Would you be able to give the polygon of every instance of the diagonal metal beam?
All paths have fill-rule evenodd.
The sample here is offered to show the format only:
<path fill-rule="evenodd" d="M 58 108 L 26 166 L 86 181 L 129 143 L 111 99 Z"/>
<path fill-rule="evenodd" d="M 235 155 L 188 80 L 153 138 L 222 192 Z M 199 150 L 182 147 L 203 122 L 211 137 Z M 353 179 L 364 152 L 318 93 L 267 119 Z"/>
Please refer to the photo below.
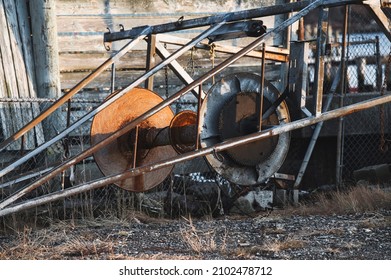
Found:
<path fill-rule="evenodd" d="M 17 140 L 42 121 L 71 98 L 110 66 L 117 61 L 130 50 L 140 41 L 146 37 L 149 32 L 149 27 L 140 31 L 134 39 L 127 43 L 124 47 L 111 57 L 108 59 L 75 86 L 67 93 L 61 97 L 54 103 L 39 115 L 30 122 L 23 127 L 16 133 L 0 143 L 0 151 L 4 150 L 8 145 Z"/>
<path fill-rule="evenodd" d="M 206 37 L 215 30 L 225 23 L 221 23 L 215 26 L 204 32 L 186 45 L 181 48 L 174 53 L 168 58 L 157 65 L 123 89 L 97 107 L 88 113 L 50 140 L 44 143 L 32 151 L 0 171 L 0 177 L 1 177 L 13 170 L 18 166 L 25 162 L 62 138 L 81 125 L 108 106 L 118 99 L 127 92 L 131 89 L 135 87 L 143 82 L 151 76 L 170 63 L 176 59 Z"/>
<path fill-rule="evenodd" d="M 102 148 L 124 134 L 128 132 L 138 124 L 157 112 L 164 108 L 160 106 L 159 110 L 155 111 L 156 107 L 147 112 L 151 114 L 145 114 L 137 118 L 121 129 L 106 138 L 100 142 L 77 155 L 69 159 L 50 172 L 23 189 L 4 200 L 0 204 L 0 209 L 3 208 L 24 195 L 35 189 L 61 172 L 67 169 L 87 157 L 92 155 L 96 151 Z M 80 119 L 66 130 L 67 132 L 64 136 L 74 129 L 76 124 L 83 123 L 117 100 L 131 89 L 143 82 L 161 69 L 176 59 L 210 34 L 224 24 L 224 22 L 215 25 L 202 33 L 186 45 L 170 55 L 170 57 L 160 63 L 143 75 L 141 76 L 95 109 L 90 112 Z M 171 97 L 169 102 L 163 102 L 165 107 L 172 103 L 174 101 L 180 97 L 176 95 L 176 99 Z M 8 166 L 0 172 L 4 173 L 6 171 L 12 171 Z M 190 90 L 188 88 L 183 94 Z M 37 152 L 38 148 L 32 152 Z"/>
<path fill-rule="evenodd" d="M 0 210 L 0 217 L 41 205 L 50 202 L 88 191 L 102 187 L 107 185 L 152 171 L 166 167 L 198 157 L 214 153 L 218 153 L 237 146 L 243 145 L 271 137 L 297 129 L 323 122 L 357 112 L 387 103 L 391 101 L 391 94 L 389 94 L 344 107 L 325 112 L 318 116 L 313 116 L 281 125 L 242 137 L 233 138 L 209 147 L 204 148 L 180 155 L 173 158 L 128 170 L 122 173 L 100 179 L 81 185 L 77 186 L 40 197 L 12 206 Z"/>

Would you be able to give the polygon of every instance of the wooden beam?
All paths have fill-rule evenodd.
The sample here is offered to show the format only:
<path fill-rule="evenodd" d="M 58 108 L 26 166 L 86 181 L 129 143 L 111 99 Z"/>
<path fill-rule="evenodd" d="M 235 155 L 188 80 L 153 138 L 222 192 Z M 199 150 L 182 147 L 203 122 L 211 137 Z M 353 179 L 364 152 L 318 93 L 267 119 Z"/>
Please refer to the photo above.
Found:
<path fill-rule="evenodd" d="M 169 66 L 178 77 L 181 81 L 187 85 L 193 82 L 193 78 L 183 69 L 183 67 L 175 60 L 169 64 Z M 170 54 L 161 43 L 157 42 L 156 43 L 156 49 L 159 55 L 163 60 L 170 56 Z M 196 97 L 198 96 L 199 92 L 199 88 L 194 88 L 192 91 Z M 202 100 L 204 98 L 206 94 L 202 91 L 201 96 Z"/>
<path fill-rule="evenodd" d="M 61 96 L 61 89 L 58 54 L 57 33 L 56 17 L 55 0 L 35 0 L 34 2 L 30 2 L 30 11 L 32 26 L 32 35 L 34 50 L 35 69 L 38 91 L 37 96 L 41 98 L 57 98 Z M 49 139 L 57 134 L 55 130 L 61 131 L 62 129 L 61 123 L 54 112 L 44 123 L 44 128 L 45 138 Z M 56 129 L 52 129 L 54 125 Z"/>
<path fill-rule="evenodd" d="M 265 59 L 280 62 L 287 62 L 289 55 L 289 50 L 284 48 L 266 46 Z M 169 44 L 173 45 L 182 46 L 189 42 L 190 39 L 178 37 L 172 35 L 164 34 L 158 34 L 157 37 L 160 42 Z M 213 49 L 217 52 L 229 54 L 233 54 L 238 52 L 242 49 L 241 47 L 229 46 L 221 44 L 214 43 L 215 48 Z M 251 51 L 244 57 L 250 57 L 260 59 L 262 59 L 262 51 Z M 210 45 L 205 41 L 203 41 L 197 44 L 196 48 L 210 50 Z"/>
<path fill-rule="evenodd" d="M 150 70 L 151 69 L 155 66 L 155 62 L 156 44 L 156 35 L 151 34 L 147 39 L 147 44 L 146 63 L 146 71 Z M 154 77 L 152 76 L 145 81 L 145 88 L 149 89 L 149 90 L 153 91 Z"/>

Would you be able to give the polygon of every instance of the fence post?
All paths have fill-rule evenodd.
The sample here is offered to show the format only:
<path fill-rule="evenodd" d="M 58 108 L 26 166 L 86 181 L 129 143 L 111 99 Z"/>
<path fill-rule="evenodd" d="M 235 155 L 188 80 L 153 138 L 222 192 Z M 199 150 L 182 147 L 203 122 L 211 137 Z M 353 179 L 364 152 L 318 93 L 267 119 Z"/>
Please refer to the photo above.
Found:
<path fill-rule="evenodd" d="M 347 78 L 346 80 L 347 70 L 346 63 L 347 55 L 346 57 L 347 44 L 348 26 L 349 22 L 350 8 L 347 6 L 345 6 L 345 10 L 343 30 L 343 36 L 341 60 L 341 95 L 339 101 L 339 106 L 340 108 L 344 106 L 344 96 L 346 92 L 346 86 Z M 342 183 L 342 179 L 343 163 L 344 162 L 343 155 L 344 131 L 344 118 L 343 116 L 338 119 L 337 147 L 336 154 L 336 185 L 338 189 Z"/>
<path fill-rule="evenodd" d="M 61 90 L 58 53 L 57 36 L 57 28 L 55 6 L 55 0 L 36 0 L 30 3 L 30 11 L 32 26 L 32 35 L 34 51 L 35 70 L 37 83 L 37 93 L 39 98 L 52 98 L 57 99 L 60 95 Z M 57 114 L 54 114 L 43 122 L 45 138 L 50 139 L 56 135 L 56 130 L 61 132 L 60 121 Z"/>

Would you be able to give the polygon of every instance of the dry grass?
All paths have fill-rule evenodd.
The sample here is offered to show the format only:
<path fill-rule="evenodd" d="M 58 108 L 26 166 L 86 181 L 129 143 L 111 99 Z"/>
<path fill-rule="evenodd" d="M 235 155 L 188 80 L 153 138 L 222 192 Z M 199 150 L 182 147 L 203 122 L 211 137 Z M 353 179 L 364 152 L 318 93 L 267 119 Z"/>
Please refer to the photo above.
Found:
<path fill-rule="evenodd" d="M 48 220 L 44 222 L 51 225 L 42 229 L 34 229 L 25 226 L 22 230 L 15 231 L 13 241 L 6 244 L 0 244 L 0 259 L 133 259 L 145 258 L 150 259 L 177 259 L 200 258 L 203 253 L 219 253 L 226 256 L 234 255 L 246 258 L 258 253 L 277 253 L 284 254 L 288 251 L 304 248 L 309 245 L 296 236 L 290 236 L 286 229 L 278 227 L 265 229 L 264 234 L 275 236 L 280 235 L 288 235 L 283 240 L 277 239 L 270 240 L 261 245 L 251 244 L 245 246 L 240 245 L 235 249 L 228 249 L 226 242 L 229 233 L 221 234 L 221 230 L 211 228 L 206 225 L 197 226 L 191 218 L 185 219 L 186 222 L 178 236 L 194 254 L 187 256 L 162 253 L 153 255 L 140 255 L 133 257 L 114 253 L 115 244 L 110 241 L 110 235 L 102 237 L 97 234 L 90 228 L 112 228 L 116 226 L 121 226 L 122 230 L 117 233 L 124 236 L 128 235 L 127 227 L 133 223 L 166 223 L 167 220 L 154 218 L 139 212 L 134 211 L 125 213 L 119 218 L 115 216 L 106 216 L 101 218 L 59 221 Z M 360 186 L 343 191 L 318 195 L 313 203 L 301 205 L 294 208 L 287 208 L 284 213 L 278 212 L 281 216 L 294 214 L 309 215 L 319 215 L 342 214 L 375 211 L 379 209 L 391 209 L 391 193 L 378 188 Z M 391 224 L 391 217 L 385 217 L 379 214 L 363 220 L 358 224 L 358 228 L 370 229 Z M 316 230 L 299 236 L 320 235 L 329 235 L 340 236 L 346 233 L 343 228 L 333 228 L 326 231 Z M 360 245 L 352 243 L 343 245 L 345 250 Z M 329 248 L 329 252 L 338 254 L 341 249 Z"/>
<path fill-rule="evenodd" d="M 51 253 L 50 245 L 57 240 L 61 240 L 63 232 L 54 232 L 50 230 L 46 230 L 32 231 L 31 228 L 26 227 L 23 231 L 17 234 L 17 236 L 13 242 L 5 246 L 0 254 L 0 259 L 30 260 L 36 259 L 40 259 L 45 258 L 45 255 Z"/>
<path fill-rule="evenodd" d="M 388 192 L 380 188 L 364 186 L 359 186 L 355 187 L 352 187 L 344 191 L 338 191 L 330 193 L 322 193 L 315 196 L 313 202 L 300 205 L 298 207 L 286 209 L 287 212 L 304 215 L 316 215 L 347 214 L 369 212 L 381 209 L 391 209 L 391 192 Z"/>
<path fill-rule="evenodd" d="M 265 242 L 263 245 L 260 245 L 245 247 L 238 248 L 231 253 L 239 257 L 247 259 L 255 255 L 268 255 L 278 253 L 283 257 L 285 251 L 294 250 L 298 250 L 304 248 L 309 245 L 304 241 L 291 236 L 287 236 L 284 240 L 276 240 L 276 239 Z"/>
<path fill-rule="evenodd" d="M 90 256 L 98 259 L 101 254 L 109 255 L 113 254 L 113 243 L 107 240 L 103 241 L 98 239 L 91 241 L 84 238 L 76 237 L 57 247 L 58 252 L 63 256 L 74 257 L 78 257 L 85 258 L 86 256 Z"/>
<path fill-rule="evenodd" d="M 305 247 L 306 243 L 304 241 L 300 240 L 290 237 L 289 236 L 286 240 L 280 241 L 275 241 L 268 243 L 263 246 L 263 250 L 267 251 L 278 252 L 287 250 L 298 249 Z"/>
<path fill-rule="evenodd" d="M 191 218 L 186 219 L 187 223 L 187 228 L 181 230 L 181 235 L 182 239 L 187 246 L 193 251 L 199 254 L 203 252 L 214 252 L 218 250 L 221 252 L 224 252 L 226 248 L 226 244 L 225 239 L 227 232 L 220 242 L 217 239 L 216 234 L 214 229 L 202 230 L 197 229 L 194 225 Z"/>
<path fill-rule="evenodd" d="M 17 233 L 9 243 L 0 247 L 0 259 L 26 260 L 43 259 L 63 259 L 82 258 L 99 259 L 101 254 L 108 256 L 113 255 L 113 244 L 108 238 L 101 240 L 88 229 L 94 227 L 113 225 L 115 222 L 111 221 L 93 220 L 82 220 L 80 221 L 70 220 L 68 221 L 62 221 L 52 222 L 50 227 L 42 229 L 33 229 L 26 226 L 22 232 Z"/>

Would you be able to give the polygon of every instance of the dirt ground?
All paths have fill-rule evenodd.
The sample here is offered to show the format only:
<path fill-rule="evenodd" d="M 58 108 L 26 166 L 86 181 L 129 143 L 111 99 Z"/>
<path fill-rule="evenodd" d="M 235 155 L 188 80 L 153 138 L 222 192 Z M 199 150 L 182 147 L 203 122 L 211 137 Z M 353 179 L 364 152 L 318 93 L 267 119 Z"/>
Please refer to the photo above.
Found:
<path fill-rule="evenodd" d="M 218 218 L 186 219 L 156 219 L 136 213 L 124 220 L 113 218 L 90 220 L 74 220 L 54 222 L 50 227 L 34 230 L 26 227 L 24 231 L 13 234 L 0 234 L 0 259 L 110 259 L 242 259 L 318 259 L 351 259 L 382 260 L 391 259 L 391 210 L 379 210 L 374 212 L 340 215 L 290 215 L 276 211 L 270 213 L 262 212 L 254 216 L 223 216 Z"/>

